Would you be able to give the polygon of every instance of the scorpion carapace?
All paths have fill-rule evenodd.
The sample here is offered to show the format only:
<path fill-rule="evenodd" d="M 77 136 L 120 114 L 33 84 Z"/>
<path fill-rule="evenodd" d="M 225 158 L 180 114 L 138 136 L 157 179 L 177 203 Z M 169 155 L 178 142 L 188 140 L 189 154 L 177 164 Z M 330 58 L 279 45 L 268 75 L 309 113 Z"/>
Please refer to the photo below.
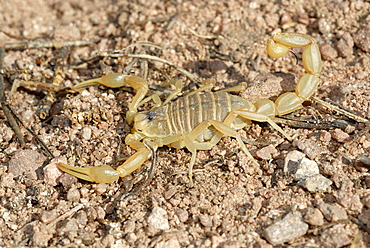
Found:
<path fill-rule="evenodd" d="M 57 165 L 59 169 L 84 180 L 100 183 L 109 183 L 128 175 L 140 167 L 145 161 L 149 159 L 152 153 L 147 146 L 151 147 L 155 151 L 158 147 L 167 146 L 178 148 L 187 148 L 192 154 L 189 167 L 189 179 L 192 184 L 192 171 L 195 161 L 197 150 L 208 150 L 215 146 L 223 136 L 235 137 L 240 147 L 252 161 L 256 163 L 252 155 L 250 154 L 237 131 L 250 123 L 250 121 L 267 122 L 289 140 L 294 139 L 277 125 L 271 118 L 290 113 L 302 107 L 302 103 L 311 97 L 320 81 L 319 76 L 321 69 L 321 55 L 316 41 L 308 35 L 293 33 L 277 33 L 269 39 L 267 45 L 267 53 L 274 58 L 279 58 L 290 52 L 292 48 L 304 47 L 302 58 L 306 73 L 299 79 L 295 91 L 282 94 L 274 102 L 268 99 L 262 99 L 254 103 L 223 91 L 212 93 L 198 90 L 178 99 L 171 101 L 177 94 L 172 94 L 163 104 L 155 94 L 151 98 L 156 104 L 150 111 L 138 113 L 137 108 L 147 99 L 144 99 L 148 91 L 148 85 L 146 81 L 139 77 L 125 75 L 117 73 L 107 75 L 100 78 L 86 81 L 76 85 L 75 89 L 94 84 L 102 84 L 108 87 L 119 87 L 127 85 L 132 86 L 137 92 L 129 107 L 126 117 L 128 124 L 134 122 L 132 133 L 126 136 L 125 143 L 137 151 L 115 170 L 107 165 L 83 168 L 68 165 L 61 163 Z"/>

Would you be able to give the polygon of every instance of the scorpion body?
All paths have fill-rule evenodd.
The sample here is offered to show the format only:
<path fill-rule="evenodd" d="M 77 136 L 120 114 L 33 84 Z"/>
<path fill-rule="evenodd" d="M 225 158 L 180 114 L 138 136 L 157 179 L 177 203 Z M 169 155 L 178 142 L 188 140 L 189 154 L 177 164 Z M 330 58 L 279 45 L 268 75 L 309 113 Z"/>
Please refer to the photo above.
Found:
<path fill-rule="evenodd" d="M 188 134 L 204 121 L 213 120 L 222 122 L 228 115 L 232 111 L 240 109 L 245 109 L 251 111 L 255 111 L 255 106 L 250 102 L 240 97 L 224 92 L 205 92 L 202 94 L 193 94 L 176 99 L 176 100 L 147 112 L 142 112 L 136 120 L 138 120 L 143 114 L 143 118 L 140 122 L 135 120 L 135 129 L 145 131 L 148 138 L 154 134 L 156 138 L 159 136 L 166 137 L 176 134 Z M 197 142 L 203 142 L 209 140 L 214 134 L 214 130 L 208 129 L 197 137 Z M 242 128 L 248 124 L 248 120 L 243 118 L 236 118 L 231 128 L 236 129 Z M 174 147 L 178 149 L 183 147 Z M 147 127 L 139 127 L 145 125 Z M 155 131 L 151 131 L 154 127 Z"/>
<path fill-rule="evenodd" d="M 147 160 L 151 157 L 151 151 L 155 151 L 158 147 L 167 146 L 178 148 L 187 148 L 192 154 L 189 167 L 189 178 L 192 185 L 192 171 L 198 150 L 208 150 L 215 146 L 223 136 L 230 136 L 236 139 L 240 147 L 253 162 L 257 163 L 246 147 L 237 131 L 254 121 L 261 122 L 267 122 L 289 140 L 294 139 L 273 121 L 273 117 L 290 113 L 302 107 L 302 103 L 311 97 L 319 84 L 319 75 L 321 71 L 321 55 L 318 46 L 313 38 L 307 35 L 294 33 L 278 33 L 269 39 L 267 45 L 267 53 L 274 58 L 279 58 L 292 51 L 291 48 L 304 47 L 302 58 L 306 73 L 299 79 L 295 91 L 282 94 L 274 102 L 268 99 L 262 99 L 254 103 L 248 101 L 240 97 L 227 93 L 227 90 L 213 93 L 204 91 L 207 87 L 199 89 L 173 101 L 180 89 L 178 84 L 175 90 L 163 104 L 156 94 L 148 98 L 154 100 L 155 105 L 150 111 L 138 112 L 138 107 L 148 99 L 144 99 L 148 90 L 148 83 L 143 78 L 114 73 L 95 79 L 89 80 L 76 85 L 75 89 L 94 84 L 100 84 L 110 87 L 120 87 L 126 85 L 132 86 L 137 92 L 126 113 L 126 119 L 129 124 L 134 123 L 132 133 L 126 136 L 125 143 L 137 151 L 115 170 L 109 166 L 79 168 L 62 163 L 58 163 L 58 168 L 68 173 L 84 180 L 101 183 L 107 183 L 115 181 L 120 177 L 128 175 L 137 169 Z"/>

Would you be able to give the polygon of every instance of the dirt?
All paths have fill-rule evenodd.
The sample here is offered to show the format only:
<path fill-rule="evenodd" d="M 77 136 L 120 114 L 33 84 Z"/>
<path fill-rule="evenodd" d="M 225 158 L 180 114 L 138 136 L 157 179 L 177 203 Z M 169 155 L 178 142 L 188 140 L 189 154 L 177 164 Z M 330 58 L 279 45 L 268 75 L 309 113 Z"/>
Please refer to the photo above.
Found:
<path fill-rule="evenodd" d="M 119 158 L 126 158 L 136 152 L 123 142 L 132 127 L 125 122 L 125 111 L 134 94 L 132 90 L 93 86 L 80 93 L 57 94 L 50 120 L 42 121 L 36 113 L 48 91 L 33 87 L 20 87 L 10 96 L 11 85 L 18 79 L 49 83 L 57 76 L 56 63 L 63 53 L 67 55 L 62 68 L 61 86 L 70 87 L 85 80 L 113 72 L 122 72 L 133 59 L 124 57 L 95 57 L 100 52 L 144 53 L 157 56 L 187 70 L 201 80 L 216 79 L 214 91 L 244 82 L 252 88 L 263 89 L 262 94 L 247 92 L 257 98 L 265 96 L 270 87 L 262 86 L 256 77 L 279 83 L 291 80 L 304 73 L 302 63 L 291 54 L 279 59 L 268 58 L 265 48 L 267 39 L 276 32 L 296 32 L 308 34 L 316 39 L 322 52 L 323 64 L 320 84 L 315 96 L 365 119 L 370 117 L 370 1 L 364 1 L 236 1 L 83 1 L 16 1 L 0 1 L 0 45 L 37 41 L 40 45 L 52 40 L 55 48 L 30 48 L 6 49 L 4 60 L 5 91 L 8 103 L 25 124 L 34 131 L 56 158 L 51 160 L 33 136 L 22 127 L 25 145 L 21 146 L 4 115 L 0 110 L 0 247 L 7 247 L 250 247 L 296 246 L 315 247 L 370 247 L 370 180 L 369 171 L 370 141 L 369 124 L 326 107 L 312 100 L 291 116 L 305 120 L 306 126 L 301 128 L 287 124 L 280 124 L 289 135 L 299 134 L 293 143 L 265 124 L 253 123 L 239 132 L 246 140 L 246 145 L 261 166 L 254 166 L 239 147 L 235 139 L 225 136 L 211 151 L 198 151 L 195 167 L 194 184 L 191 188 L 187 175 L 174 173 L 187 170 L 191 154 L 185 149 L 158 148 L 158 163 L 153 180 L 135 195 L 130 194 L 142 184 L 147 174 L 139 171 L 112 184 L 95 184 L 86 182 L 60 172 L 56 167 L 59 160 L 78 166 L 120 165 Z M 146 77 L 152 87 L 168 81 L 183 80 L 186 92 L 198 86 L 171 66 L 150 60 L 138 59 L 129 73 Z M 321 184 L 312 186 L 307 181 L 301 181 L 285 160 L 289 153 L 301 151 L 309 169 Z M 72 46 L 67 51 L 59 48 L 68 41 L 89 41 L 88 45 Z M 139 45 L 134 48 L 128 46 L 142 41 L 152 42 L 162 48 Z M 150 103 L 143 106 L 140 110 L 149 109 Z M 150 168 L 149 160 L 142 168 Z M 273 233 L 280 226 L 281 234 Z"/>

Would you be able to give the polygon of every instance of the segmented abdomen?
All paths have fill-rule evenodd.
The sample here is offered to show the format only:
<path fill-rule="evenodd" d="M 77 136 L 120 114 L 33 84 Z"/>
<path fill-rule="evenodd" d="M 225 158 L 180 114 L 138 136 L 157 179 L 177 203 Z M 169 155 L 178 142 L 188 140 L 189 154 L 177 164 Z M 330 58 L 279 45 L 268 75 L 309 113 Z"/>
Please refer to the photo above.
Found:
<path fill-rule="evenodd" d="M 179 133 L 186 134 L 193 130 L 197 125 L 206 120 L 214 120 L 223 121 L 232 110 L 239 109 L 250 106 L 249 102 L 239 97 L 223 92 L 206 92 L 202 94 L 196 94 L 179 98 L 165 106 L 164 112 L 166 116 L 168 126 L 171 134 Z"/>

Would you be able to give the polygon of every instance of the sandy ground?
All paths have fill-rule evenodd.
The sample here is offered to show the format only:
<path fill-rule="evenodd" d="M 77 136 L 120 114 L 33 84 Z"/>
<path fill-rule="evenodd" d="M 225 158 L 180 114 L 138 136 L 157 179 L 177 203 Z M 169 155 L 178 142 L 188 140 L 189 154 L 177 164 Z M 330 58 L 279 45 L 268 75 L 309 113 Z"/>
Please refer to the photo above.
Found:
<path fill-rule="evenodd" d="M 257 76 L 276 83 L 304 73 L 302 63 L 290 55 L 278 60 L 269 58 L 265 50 L 267 39 L 276 32 L 296 32 L 308 34 L 317 40 L 323 57 L 322 82 L 314 96 L 367 119 L 370 114 L 370 1 L 321 1 L 286 0 L 273 2 L 263 1 L 132 1 L 40 1 L 1 1 L 0 6 L 0 45 L 32 41 L 42 44 L 54 40 L 54 48 L 7 48 L 4 57 L 5 90 L 8 103 L 25 124 L 35 132 L 57 159 L 51 160 L 35 139 L 23 127 L 25 146 L 20 145 L 2 111 L 0 111 L 0 247 L 250 247 L 271 247 L 281 245 L 288 247 L 370 247 L 370 186 L 369 165 L 365 159 L 370 156 L 370 141 L 369 124 L 329 109 L 314 101 L 305 102 L 306 107 L 290 116 L 305 120 L 306 128 L 280 124 L 287 133 L 299 135 L 294 142 L 287 141 L 282 135 L 265 124 L 253 123 L 239 132 L 248 141 L 247 146 L 261 166 L 253 166 L 233 138 L 225 137 L 211 151 L 199 151 L 195 167 L 194 186 L 189 188 L 189 178 L 184 174 L 173 173 L 186 170 L 191 154 L 185 149 L 178 150 L 165 147 L 158 149 L 158 164 L 153 180 L 135 195 L 127 193 L 140 186 L 147 174 L 138 172 L 111 184 L 91 184 L 59 172 L 55 167 L 58 160 L 79 166 L 108 164 L 117 167 L 119 158 L 126 158 L 136 151 L 124 145 L 124 139 L 131 127 L 125 122 L 125 111 L 134 94 L 132 90 L 112 89 L 94 86 L 79 94 L 57 94 L 50 120 L 41 120 L 37 114 L 48 92 L 34 87 L 21 87 L 11 96 L 10 90 L 16 79 L 51 83 L 56 76 L 57 59 L 65 55 L 61 85 L 69 87 L 85 80 L 113 72 L 121 72 L 134 59 L 128 58 L 96 57 L 98 52 L 119 50 L 128 53 L 155 55 L 189 71 L 199 79 L 216 79 L 215 91 L 245 82 L 252 88 Z M 153 86 L 180 79 L 184 82 L 186 92 L 198 86 L 170 65 L 139 59 L 132 67 L 130 73 L 147 77 L 152 92 L 162 93 Z M 296 170 L 284 165 L 286 160 L 303 156 L 308 168 L 300 179 Z M 253 94 L 259 99 L 272 87 L 255 84 L 253 93 L 241 93 L 244 97 Z M 66 50 L 59 48 L 68 41 L 88 41 L 89 45 L 73 46 Z M 162 48 L 139 45 L 133 48 L 128 45 L 146 40 Z M 277 79 L 269 72 L 284 72 Z M 307 181 L 313 175 L 312 188 Z M 141 110 L 150 108 L 150 103 L 143 106 Z M 143 167 L 150 168 L 150 160 Z"/>

